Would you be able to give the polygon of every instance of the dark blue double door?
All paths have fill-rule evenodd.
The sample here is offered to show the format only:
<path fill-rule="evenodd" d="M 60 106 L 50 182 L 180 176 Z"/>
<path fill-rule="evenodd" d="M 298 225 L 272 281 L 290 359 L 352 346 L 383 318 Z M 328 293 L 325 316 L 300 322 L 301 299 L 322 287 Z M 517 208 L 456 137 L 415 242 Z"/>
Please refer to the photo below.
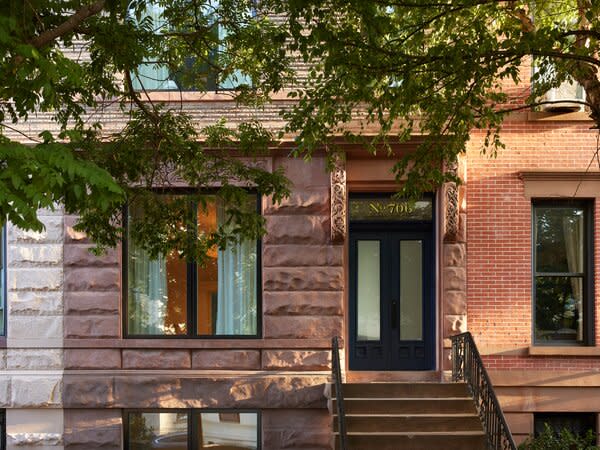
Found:
<path fill-rule="evenodd" d="M 435 353 L 434 254 L 432 232 L 404 230 L 400 227 L 362 227 L 351 228 L 349 253 L 350 261 L 350 329 L 349 366 L 351 370 L 434 370 Z"/>

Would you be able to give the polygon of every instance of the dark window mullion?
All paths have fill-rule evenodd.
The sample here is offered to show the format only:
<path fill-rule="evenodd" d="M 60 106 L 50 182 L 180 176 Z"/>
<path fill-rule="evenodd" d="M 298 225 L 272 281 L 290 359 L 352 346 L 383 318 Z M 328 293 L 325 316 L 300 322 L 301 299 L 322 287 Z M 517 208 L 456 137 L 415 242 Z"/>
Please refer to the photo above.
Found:
<path fill-rule="evenodd" d="M 197 315 L 197 295 L 198 283 L 197 264 L 194 260 L 188 262 L 187 267 L 188 272 L 187 276 L 188 296 L 187 294 L 188 308 L 188 315 L 187 319 L 188 331 L 188 336 L 193 337 L 198 336 Z M 190 206 L 191 224 L 193 225 L 193 229 L 189 231 L 190 239 L 195 241 L 197 239 L 198 225 L 198 205 L 197 201 L 191 201 Z"/>

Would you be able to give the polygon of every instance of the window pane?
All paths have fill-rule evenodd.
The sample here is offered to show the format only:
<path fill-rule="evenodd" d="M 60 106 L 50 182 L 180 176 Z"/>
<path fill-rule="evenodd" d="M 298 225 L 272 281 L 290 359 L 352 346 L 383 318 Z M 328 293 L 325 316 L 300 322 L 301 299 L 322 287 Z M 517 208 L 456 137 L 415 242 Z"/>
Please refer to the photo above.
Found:
<path fill-rule="evenodd" d="M 555 433 L 559 433 L 565 429 L 578 436 L 585 436 L 589 430 L 595 433 L 596 429 L 596 425 L 595 414 L 591 413 L 536 413 L 534 416 L 534 432 L 536 436 L 542 433 L 546 423 Z"/>
<path fill-rule="evenodd" d="M 380 241 L 372 241 L 362 240 L 357 242 L 357 314 L 358 319 L 357 338 L 359 341 L 380 340 Z"/>
<path fill-rule="evenodd" d="M 548 207 L 539 206 L 535 207 L 536 215 L 536 272 L 558 272 L 583 273 L 583 268 L 585 230 L 584 209 L 580 207 Z"/>
<path fill-rule="evenodd" d="M 422 240 L 407 241 L 400 241 L 400 340 L 422 340 L 422 314 L 423 310 L 422 287 Z"/>
<path fill-rule="evenodd" d="M 131 412 L 128 416 L 128 442 L 130 450 L 166 449 L 175 450 L 188 450 L 188 413 L 161 413 Z"/>
<path fill-rule="evenodd" d="M 583 324 L 584 320 L 582 299 L 583 289 L 583 277 L 561 277 L 539 276 L 536 280 L 536 287 L 535 336 L 537 341 L 558 341 L 583 342 Z"/>
<path fill-rule="evenodd" d="M 186 261 L 182 259 L 174 252 L 166 256 L 162 255 L 155 259 L 151 258 L 145 250 L 138 246 L 129 237 L 128 247 L 128 333 L 132 335 L 170 335 L 187 334 L 187 268 Z M 133 223 L 138 220 L 143 220 L 143 212 L 132 204 L 130 208 L 129 222 Z"/>
<path fill-rule="evenodd" d="M 198 335 L 257 335 L 257 241 L 245 241 L 235 245 L 229 245 L 225 250 L 211 249 L 208 253 L 208 259 L 203 267 L 198 267 L 198 318 Z M 209 233 L 215 231 L 217 226 L 225 224 L 226 219 L 224 207 L 214 196 L 206 196 L 206 208 L 198 207 L 198 223 L 199 233 Z M 255 195 L 248 195 L 249 208 L 255 211 L 257 199 Z"/>
<path fill-rule="evenodd" d="M 253 450 L 258 448 L 258 422 L 257 413 L 242 413 L 236 414 L 236 420 L 232 420 L 232 415 L 216 413 L 202 413 L 197 416 L 199 435 L 198 441 L 199 443 L 199 449 L 248 450 Z"/>

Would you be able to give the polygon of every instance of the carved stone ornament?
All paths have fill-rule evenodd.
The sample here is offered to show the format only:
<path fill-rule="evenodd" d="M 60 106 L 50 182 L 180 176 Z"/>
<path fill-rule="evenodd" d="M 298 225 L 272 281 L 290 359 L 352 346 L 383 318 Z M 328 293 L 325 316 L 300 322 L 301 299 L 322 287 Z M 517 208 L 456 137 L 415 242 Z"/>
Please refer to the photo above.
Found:
<path fill-rule="evenodd" d="M 445 234 L 444 241 L 452 241 L 456 239 L 459 231 L 459 192 L 458 187 L 455 182 L 449 182 L 444 185 L 445 197 Z M 446 172 L 456 175 L 458 168 L 458 163 L 456 160 L 447 164 Z"/>
<path fill-rule="evenodd" d="M 346 179 L 346 174 L 345 161 L 338 157 L 334 163 L 334 167 L 330 174 L 331 194 L 331 240 L 336 243 L 343 242 L 345 238 L 347 230 L 347 219 L 346 206 L 347 202 Z"/>

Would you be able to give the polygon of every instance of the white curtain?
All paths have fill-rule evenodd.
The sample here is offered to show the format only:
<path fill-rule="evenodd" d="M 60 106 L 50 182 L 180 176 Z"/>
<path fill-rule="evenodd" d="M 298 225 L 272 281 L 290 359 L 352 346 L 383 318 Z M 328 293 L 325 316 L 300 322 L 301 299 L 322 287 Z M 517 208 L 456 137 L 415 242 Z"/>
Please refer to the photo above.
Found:
<path fill-rule="evenodd" d="M 574 273 L 583 273 L 583 247 L 584 225 L 583 214 L 579 215 L 574 214 L 577 209 L 573 209 L 566 217 L 563 217 L 563 228 L 568 268 L 569 272 Z M 581 277 L 573 277 L 571 280 L 572 290 L 575 302 L 575 307 L 578 313 L 577 330 L 577 341 L 583 341 L 583 297 Z"/>
<path fill-rule="evenodd" d="M 216 335 L 251 335 L 256 334 L 257 314 L 256 308 L 257 302 L 256 296 L 257 288 L 257 268 L 256 241 L 245 241 L 237 245 L 231 245 L 226 249 L 218 252 L 218 297 L 216 331 Z M 219 203 L 217 209 L 218 223 L 223 223 L 224 217 L 224 211 Z"/>
<path fill-rule="evenodd" d="M 135 245 L 130 238 L 129 245 L 128 275 L 129 279 L 128 311 L 129 319 L 128 332 L 132 334 L 151 335 L 165 334 L 165 323 L 167 300 L 168 300 L 166 259 L 162 256 L 156 259 L 151 259 L 146 251 Z"/>

